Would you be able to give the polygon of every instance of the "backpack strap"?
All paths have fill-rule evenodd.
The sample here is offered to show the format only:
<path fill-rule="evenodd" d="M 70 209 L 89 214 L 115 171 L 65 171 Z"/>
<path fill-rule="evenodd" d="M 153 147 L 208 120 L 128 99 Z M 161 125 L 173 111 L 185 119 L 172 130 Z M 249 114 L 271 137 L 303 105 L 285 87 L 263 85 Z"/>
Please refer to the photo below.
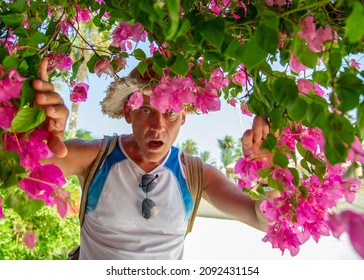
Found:
<path fill-rule="evenodd" d="M 185 154 L 183 154 L 185 162 L 185 169 L 187 180 L 188 187 L 190 191 L 192 197 L 194 201 L 194 206 L 187 228 L 186 235 L 192 231 L 193 226 L 194 222 L 201 199 L 203 191 L 204 185 L 204 169 L 202 160 L 198 157 L 193 156 Z"/>
<path fill-rule="evenodd" d="M 80 205 L 79 215 L 80 225 L 82 225 L 84 216 L 85 214 L 88 191 L 89 186 L 94 178 L 97 171 L 100 169 L 104 162 L 106 158 L 113 150 L 116 144 L 118 137 L 119 136 L 115 134 L 112 136 L 104 136 L 101 148 L 96 158 L 92 164 L 87 176 L 83 184 L 82 185 L 82 191 Z"/>

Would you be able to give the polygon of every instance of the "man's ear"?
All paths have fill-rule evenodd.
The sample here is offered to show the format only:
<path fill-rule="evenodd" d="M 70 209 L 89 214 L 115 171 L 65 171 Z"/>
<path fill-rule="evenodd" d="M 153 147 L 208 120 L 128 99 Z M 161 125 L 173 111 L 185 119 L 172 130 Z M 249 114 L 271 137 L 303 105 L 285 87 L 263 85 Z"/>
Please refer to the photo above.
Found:
<path fill-rule="evenodd" d="M 182 113 L 181 126 L 184 125 L 185 121 L 186 121 L 187 109 L 185 108 L 180 112 Z"/>
<path fill-rule="evenodd" d="M 131 118 L 130 114 L 131 110 L 129 106 L 128 107 L 127 102 L 124 102 L 123 106 L 124 114 L 125 119 L 128 124 L 132 123 L 131 122 Z"/>

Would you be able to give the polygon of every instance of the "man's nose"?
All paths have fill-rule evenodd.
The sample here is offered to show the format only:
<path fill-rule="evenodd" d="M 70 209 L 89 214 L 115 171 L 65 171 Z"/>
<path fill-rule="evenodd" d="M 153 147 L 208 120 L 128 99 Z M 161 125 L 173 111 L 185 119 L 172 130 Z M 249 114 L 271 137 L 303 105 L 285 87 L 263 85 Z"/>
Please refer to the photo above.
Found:
<path fill-rule="evenodd" d="M 151 129 L 156 131 L 160 131 L 164 129 L 165 129 L 165 121 L 164 116 L 160 111 L 156 110 L 153 115 L 152 117 L 151 124 Z"/>

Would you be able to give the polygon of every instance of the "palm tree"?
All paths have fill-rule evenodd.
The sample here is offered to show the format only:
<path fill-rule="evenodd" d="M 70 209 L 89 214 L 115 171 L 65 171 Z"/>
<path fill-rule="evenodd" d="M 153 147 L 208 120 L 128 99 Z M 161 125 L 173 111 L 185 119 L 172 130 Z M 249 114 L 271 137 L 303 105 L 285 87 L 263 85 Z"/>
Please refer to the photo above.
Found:
<path fill-rule="evenodd" d="M 204 163 L 205 161 L 205 163 L 211 160 L 211 153 L 208 151 L 203 151 L 201 152 L 200 152 L 199 156 Z"/>
<path fill-rule="evenodd" d="M 241 142 L 239 141 L 235 141 L 232 136 L 228 135 L 227 135 L 222 139 L 218 139 L 218 146 L 220 150 L 220 159 L 226 174 L 229 178 L 233 179 L 233 171 L 228 166 L 233 163 L 237 161 L 242 155 Z"/>
<path fill-rule="evenodd" d="M 194 141 L 190 139 L 189 139 L 182 143 L 181 151 L 185 153 L 191 155 L 196 155 L 198 154 L 197 143 Z"/>

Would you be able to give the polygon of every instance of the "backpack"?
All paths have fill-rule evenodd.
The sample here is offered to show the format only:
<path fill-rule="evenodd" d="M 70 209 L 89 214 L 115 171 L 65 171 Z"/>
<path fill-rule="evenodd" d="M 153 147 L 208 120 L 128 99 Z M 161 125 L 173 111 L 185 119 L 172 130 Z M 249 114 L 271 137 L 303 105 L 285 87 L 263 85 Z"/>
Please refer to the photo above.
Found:
<path fill-rule="evenodd" d="M 201 159 L 184 153 L 183 155 L 185 163 L 185 172 L 187 179 L 187 184 L 192 197 L 194 201 L 194 207 L 189 220 L 186 232 L 186 235 L 191 232 L 200 202 L 202 195 L 204 183 L 204 178 L 203 163 Z M 119 136 L 115 134 L 112 136 L 104 136 L 101 148 L 88 173 L 85 180 L 82 184 L 82 193 L 81 197 L 79 214 L 80 228 L 82 225 L 84 218 L 86 207 L 88 188 L 92 181 L 96 173 L 102 166 L 106 158 L 114 149 Z M 68 254 L 68 260 L 75 260 L 79 259 L 79 254 L 80 246 L 78 246 Z"/>

